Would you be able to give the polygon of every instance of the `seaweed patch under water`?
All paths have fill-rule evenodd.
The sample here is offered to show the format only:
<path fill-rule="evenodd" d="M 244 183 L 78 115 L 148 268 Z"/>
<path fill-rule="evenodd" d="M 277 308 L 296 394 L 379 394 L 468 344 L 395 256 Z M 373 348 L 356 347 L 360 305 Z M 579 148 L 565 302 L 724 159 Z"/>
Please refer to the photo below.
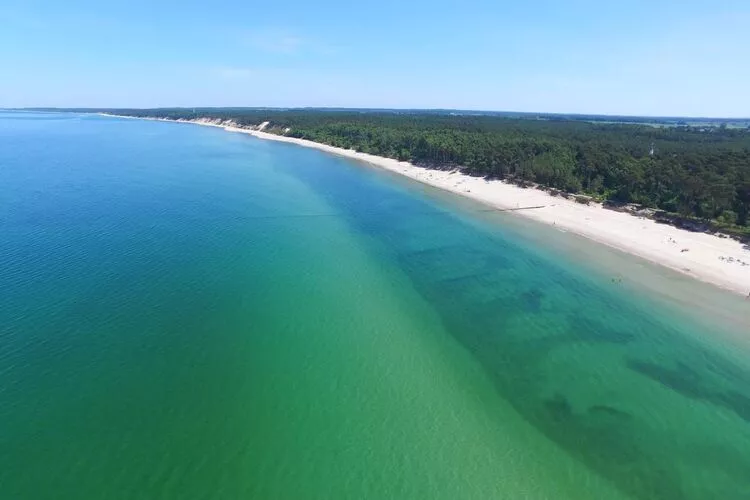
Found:
<path fill-rule="evenodd" d="M 722 391 L 718 388 L 712 387 L 708 379 L 700 377 L 696 371 L 682 362 L 678 362 L 676 368 L 672 369 L 652 363 L 635 360 L 628 360 L 627 367 L 657 382 L 661 385 L 686 397 L 729 409 L 746 421 L 750 422 L 750 397 L 746 396 L 735 390 Z"/>

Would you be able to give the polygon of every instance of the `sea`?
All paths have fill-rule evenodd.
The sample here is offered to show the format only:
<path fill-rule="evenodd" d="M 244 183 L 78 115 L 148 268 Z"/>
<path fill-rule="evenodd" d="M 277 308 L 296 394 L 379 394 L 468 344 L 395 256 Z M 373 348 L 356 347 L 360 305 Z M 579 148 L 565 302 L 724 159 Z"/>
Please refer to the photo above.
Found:
<path fill-rule="evenodd" d="M 209 127 L 78 114 L 0 111 L 0 498 L 15 499 L 596 499 L 750 499 L 750 301 L 517 214 L 503 213 L 362 163 L 315 150 Z"/>

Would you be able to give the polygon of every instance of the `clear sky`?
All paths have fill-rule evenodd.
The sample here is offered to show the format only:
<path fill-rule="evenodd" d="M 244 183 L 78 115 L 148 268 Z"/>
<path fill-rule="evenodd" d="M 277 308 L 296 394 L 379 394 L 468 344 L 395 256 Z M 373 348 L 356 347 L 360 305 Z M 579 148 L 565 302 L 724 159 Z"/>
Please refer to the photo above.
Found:
<path fill-rule="evenodd" d="M 377 1 L 243 0 L 202 1 L 185 0 L 1 0 L 0 5 L 0 107 L 48 106 L 131 107 L 182 106 L 296 106 L 440 108 L 645 115 L 750 117 L 750 0 L 493 0 L 381 0 Z"/>

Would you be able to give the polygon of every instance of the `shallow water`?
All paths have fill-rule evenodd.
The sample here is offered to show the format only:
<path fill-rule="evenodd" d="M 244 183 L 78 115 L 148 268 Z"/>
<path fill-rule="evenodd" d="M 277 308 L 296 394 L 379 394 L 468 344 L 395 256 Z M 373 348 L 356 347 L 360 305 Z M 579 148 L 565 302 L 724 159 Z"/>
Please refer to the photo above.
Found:
<path fill-rule="evenodd" d="M 72 115 L 0 113 L 0 423 L 0 483 L 7 498 L 555 498 L 748 498 L 750 494 L 750 319 L 740 299 L 586 241 L 509 215 L 484 212 L 479 206 L 363 165 L 303 148 L 197 126 Z"/>

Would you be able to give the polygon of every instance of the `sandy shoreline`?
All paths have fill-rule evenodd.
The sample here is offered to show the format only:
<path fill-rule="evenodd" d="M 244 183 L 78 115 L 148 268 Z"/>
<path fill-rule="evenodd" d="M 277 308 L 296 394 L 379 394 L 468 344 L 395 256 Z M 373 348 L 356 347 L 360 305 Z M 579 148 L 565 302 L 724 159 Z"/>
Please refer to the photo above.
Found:
<path fill-rule="evenodd" d="M 750 292 L 750 248 L 735 240 L 704 233 L 695 233 L 628 214 L 606 209 L 597 204 L 585 205 L 535 189 L 526 189 L 500 181 L 491 181 L 454 172 L 432 170 L 396 160 L 339 148 L 306 140 L 276 135 L 262 131 L 264 123 L 256 130 L 228 126 L 217 121 L 203 119 L 183 122 L 218 127 L 233 132 L 245 133 L 263 139 L 291 143 L 362 161 L 405 176 L 423 183 L 467 197 L 499 209 L 512 209 L 520 207 L 544 207 L 514 212 L 519 215 L 552 225 L 558 229 L 577 234 L 725 289 L 747 296 Z"/>

